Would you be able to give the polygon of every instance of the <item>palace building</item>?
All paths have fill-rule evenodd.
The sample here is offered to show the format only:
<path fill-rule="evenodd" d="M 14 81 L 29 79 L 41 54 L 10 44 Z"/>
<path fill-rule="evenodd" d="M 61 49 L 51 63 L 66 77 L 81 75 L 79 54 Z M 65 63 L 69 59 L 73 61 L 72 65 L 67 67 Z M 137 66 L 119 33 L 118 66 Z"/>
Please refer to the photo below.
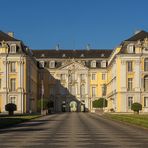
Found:
<path fill-rule="evenodd" d="M 148 112 L 148 32 L 144 31 L 140 31 L 135 33 L 132 37 L 124 41 L 114 49 L 90 49 L 89 44 L 86 49 L 76 50 L 66 50 L 60 49 L 58 45 L 56 49 L 40 50 L 29 49 L 28 47 L 24 45 L 22 41 L 14 38 L 12 33 L 7 34 L 3 32 L 0 32 L 0 112 L 5 112 L 5 105 L 10 102 L 17 104 L 17 113 L 37 112 L 37 108 L 38 100 L 42 99 L 53 102 L 53 106 L 52 110 L 55 112 L 70 111 L 93 111 L 92 102 L 102 97 L 107 98 L 108 104 L 104 111 L 109 111 L 113 110 L 116 112 L 131 112 L 131 104 L 134 102 L 138 102 L 143 105 L 142 112 Z"/>

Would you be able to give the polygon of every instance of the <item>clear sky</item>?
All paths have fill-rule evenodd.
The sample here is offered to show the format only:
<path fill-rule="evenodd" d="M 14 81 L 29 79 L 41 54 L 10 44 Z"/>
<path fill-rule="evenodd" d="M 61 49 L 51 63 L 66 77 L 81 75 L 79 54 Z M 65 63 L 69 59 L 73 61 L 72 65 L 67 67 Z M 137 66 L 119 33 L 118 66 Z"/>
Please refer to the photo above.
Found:
<path fill-rule="evenodd" d="M 60 48 L 65 49 L 80 49 L 85 48 L 88 43 L 91 45 L 91 48 L 105 49 L 112 48 L 116 47 L 123 40 L 130 37 L 137 30 L 144 30 L 148 31 L 148 0 L 0 0 L 0 30 L 6 32 L 11 31 L 15 33 L 15 37 L 23 40 L 26 45 L 33 49 L 44 49 L 55 48 L 56 44 L 60 44 Z"/>

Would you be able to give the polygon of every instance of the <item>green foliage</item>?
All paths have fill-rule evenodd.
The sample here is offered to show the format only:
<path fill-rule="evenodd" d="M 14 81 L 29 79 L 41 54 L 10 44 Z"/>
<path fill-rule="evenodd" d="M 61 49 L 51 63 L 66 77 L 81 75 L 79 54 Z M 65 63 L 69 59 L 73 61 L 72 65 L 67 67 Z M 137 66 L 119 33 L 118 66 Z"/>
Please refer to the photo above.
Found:
<path fill-rule="evenodd" d="M 93 101 L 93 107 L 96 108 L 100 108 L 107 107 L 107 100 L 104 98 L 100 98 L 100 99 Z"/>
<path fill-rule="evenodd" d="M 40 100 L 42 99 L 38 100 L 37 105 L 38 110 L 41 110 L 41 106 L 43 103 L 43 108 L 44 110 L 49 108 L 53 107 L 53 101 L 50 101 L 46 99 L 42 100 Z"/>
<path fill-rule="evenodd" d="M 136 102 L 132 104 L 131 109 L 132 110 L 135 112 L 139 113 L 140 110 L 142 110 L 142 105 L 139 103 Z"/>
<path fill-rule="evenodd" d="M 15 113 L 13 112 L 17 110 L 17 109 L 16 105 L 12 103 L 9 103 L 5 105 L 5 110 L 9 112 L 9 115 L 13 115 Z"/>

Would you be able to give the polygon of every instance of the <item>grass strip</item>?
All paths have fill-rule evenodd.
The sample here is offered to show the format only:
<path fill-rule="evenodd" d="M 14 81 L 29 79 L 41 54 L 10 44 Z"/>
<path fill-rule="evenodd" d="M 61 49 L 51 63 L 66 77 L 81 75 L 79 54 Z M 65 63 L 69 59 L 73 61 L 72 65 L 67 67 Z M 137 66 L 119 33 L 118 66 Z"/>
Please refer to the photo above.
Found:
<path fill-rule="evenodd" d="M 23 115 L 25 116 L 21 115 L 23 116 L 10 116 L 0 117 L 0 128 L 5 128 L 13 126 L 13 125 L 28 121 L 32 119 L 39 118 L 37 117 L 41 117 L 41 115 Z"/>
<path fill-rule="evenodd" d="M 131 114 L 133 115 L 118 114 L 104 114 L 105 117 L 115 120 L 124 122 L 129 123 L 133 125 L 137 125 L 145 128 L 148 128 L 148 115 L 137 115 Z"/>

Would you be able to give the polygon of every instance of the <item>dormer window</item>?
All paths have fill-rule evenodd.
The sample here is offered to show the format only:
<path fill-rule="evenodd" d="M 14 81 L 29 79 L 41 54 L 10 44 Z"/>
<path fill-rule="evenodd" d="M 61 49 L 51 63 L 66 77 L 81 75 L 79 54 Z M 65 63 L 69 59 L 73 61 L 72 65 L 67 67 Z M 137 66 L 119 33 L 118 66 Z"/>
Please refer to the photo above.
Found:
<path fill-rule="evenodd" d="M 41 54 L 41 57 L 45 57 L 45 54 Z"/>
<path fill-rule="evenodd" d="M 135 52 L 135 48 L 134 44 L 129 44 L 127 48 L 128 53 L 134 53 Z"/>
<path fill-rule="evenodd" d="M 16 53 L 16 44 L 11 44 L 10 47 L 10 53 Z"/>
<path fill-rule="evenodd" d="M 84 54 L 81 54 L 81 57 L 84 57 Z"/>
<path fill-rule="evenodd" d="M 44 61 L 40 61 L 40 67 L 43 68 L 45 67 L 45 62 Z"/>
<path fill-rule="evenodd" d="M 104 57 L 104 53 L 103 54 L 102 52 L 101 57 Z"/>
<path fill-rule="evenodd" d="M 91 63 L 91 67 L 95 68 L 96 66 L 96 61 L 92 61 Z"/>
<path fill-rule="evenodd" d="M 102 61 L 101 63 L 101 67 L 104 68 L 106 67 L 106 61 Z"/>
<path fill-rule="evenodd" d="M 66 57 L 65 53 L 64 55 L 63 53 L 62 57 Z"/>
<path fill-rule="evenodd" d="M 55 68 L 55 61 L 50 61 L 49 66 L 51 68 Z"/>

